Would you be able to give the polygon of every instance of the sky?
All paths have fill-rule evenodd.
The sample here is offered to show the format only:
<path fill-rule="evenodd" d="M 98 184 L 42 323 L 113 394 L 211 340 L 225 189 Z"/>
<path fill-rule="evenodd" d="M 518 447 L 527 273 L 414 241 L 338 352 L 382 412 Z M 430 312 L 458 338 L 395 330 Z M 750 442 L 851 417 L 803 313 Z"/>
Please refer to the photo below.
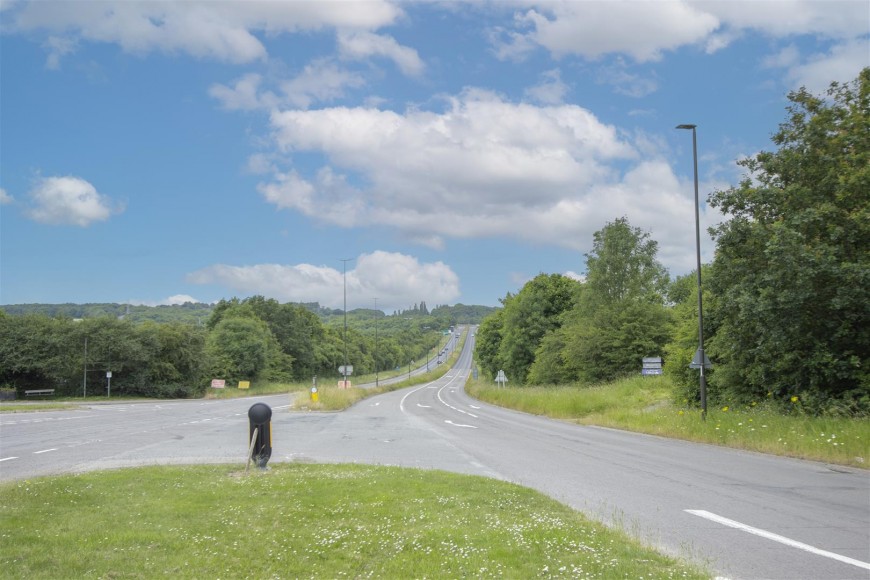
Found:
<path fill-rule="evenodd" d="M 332 308 L 381 308 L 388 313 L 420 303 L 496 305 L 539 273 L 559 273 L 582 279 L 595 232 L 622 216 L 658 243 L 658 258 L 674 277 L 693 272 L 696 261 L 692 133 L 675 126 L 697 124 L 702 262 L 711 262 L 715 245 L 706 231 L 725 218 L 704 202 L 711 192 L 739 184 L 741 158 L 776 149 L 770 138 L 787 118 L 788 93 L 801 87 L 822 95 L 832 81 L 851 82 L 870 61 L 870 3 L 865 0 L 643 1 L 387 1 L 0 1 L 0 304 L 110 302 L 155 305 L 261 295 L 284 302 L 314 302 Z"/>

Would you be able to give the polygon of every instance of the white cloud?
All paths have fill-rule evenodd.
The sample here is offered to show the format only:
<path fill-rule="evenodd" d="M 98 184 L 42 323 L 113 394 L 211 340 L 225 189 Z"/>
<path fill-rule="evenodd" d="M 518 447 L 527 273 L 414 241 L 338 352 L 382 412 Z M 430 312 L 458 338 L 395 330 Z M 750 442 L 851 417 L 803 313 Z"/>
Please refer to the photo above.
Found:
<path fill-rule="evenodd" d="M 238 78 L 231 87 L 218 83 L 213 84 L 208 91 L 210 96 L 220 101 L 222 107 L 229 110 L 251 110 L 262 109 L 269 110 L 282 106 L 307 108 L 316 102 L 328 102 L 344 97 L 348 88 L 358 88 L 365 85 L 365 79 L 357 73 L 343 69 L 328 59 L 320 59 L 305 66 L 301 73 L 293 78 L 279 82 L 277 92 L 260 88 L 264 81 L 260 74 L 250 73 Z"/>
<path fill-rule="evenodd" d="M 613 127 L 600 123 L 589 111 L 573 105 L 546 107 L 510 103 L 483 91 L 470 90 L 448 101 L 448 109 L 442 113 L 410 110 L 404 114 L 373 109 L 347 108 L 276 112 L 271 116 L 275 142 L 281 153 L 320 152 L 331 162 L 309 179 L 296 173 L 278 174 L 272 182 L 260 186 L 261 194 L 281 208 L 294 209 L 327 222 L 346 226 L 361 223 L 393 226 L 412 239 L 427 239 L 430 245 L 438 245 L 441 235 L 465 237 L 514 234 L 515 217 L 550 209 L 562 199 L 580 196 L 591 185 L 611 177 L 610 161 L 636 157 L 634 147 L 620 139 Z M 544 231 L 532 237 L 550 237 Z M 363 188 L 358 183 L 372 184 Z"/>
<path fill-rule="evenodd" d="M 4 188 L 0 188 L 0 205 L 10 204 L 15 200 L 12 196 L 8 194 Z"/>
<path fill-rule="evenodd" d="M 200 303 L 203 302 L 189 295 L 183 294 L 176 294 L 178 295 L 173 295 L 165 299 L 157 301 L 151 301 L 135 299 L 130 300 L 127 302 L 131 305 L 154 306 L 177 305 L 182 305 L 186 303 Z"/>
<path fill-rule="evenodd" d="M 509 56 L 527 51 L 530 44 L 540 45 L 557 57 L 571 54 L 593 59 L 609 53 L 627 54 L 640 62 L 659 60 L 664 51 L 699 42 L 715 31 L 719 24 L 717 17 L 703 10 L 704 4 L 689 4 L 685 2 L 639 2 L 631 0 L 614 0 L 606 2 L 579 2 L 569 1 L 541 3 L 517 16 L 518 28 L 530 31 L 513 33 L 498 48 L 500 56 Z M 508 49 L 515 44 L 515 50 Z"/>
<path fill-rule="evenodd" d="M 707 0 L 693 3 L 697 8 L 715 16 L 726 26 L 733 29 L 751 29 L 773 37 L 781 38 L 805 34 L 844 39 L 866 34 L 870 25 L 870 6 L 863 0 L 785 0 L 752 2 L 751 6 L 744 2 L 736 2 L 732 0 L 722 0 L 714 1 Z"/>
<path fill-rule="evenodd" d="M 640 133 L 630 139 L 579 106 L 567 105 L 541 107 L 507 102 L 495 94 L 471 89 L 449 99 L 443 113 L 411 109 L 403 113 L 365 108 L 337 108 L 275 112 L 271 119 L 276 150 L 292 160 L 294 153 L 313 153 L 327 158 L 327 164 L 308 174 L 301 168 L 275 174 L 273 179 L 258 186 L 265 199 L 280 208 L 292 210 L 339 227 L 393 227 L 403 238 L 434 248 L 442 248 L 446 239 L 505 237 L 585 252 L 594 232 L 619 216 L 627 216 L 632 224 L 650 231 L 659 242 L 664 263 L 678 271 L 690 271 L 694 229 L 693 184 L 681 183 L 665 160 L 666 142 Z M 719 220 L 718 214 L 702 207 L 705 228 Z"/>
<path fill-rule="evenodd" d="M 12 7 L 4 18 L 11 30 L 23 31 L 46 30 L 59 41 L 49 48 L 49 66 L 57 66 L 64 50 L 79 39 L 117 44 L 127 53 L 146 54 L 153 52 L 178 53 L 236 63 L 246 63 L 266 58 L 267 50 L 254 33 L 276 34 L 315 30 L 326 27 L 369 30 L 389 25 L 402 15 L 401 8 L 385 0 L 361 0 L 337 2 L 228 2 L 198 1 L 174 2 L 139 1 L 71 2 L 63 0 L 22 3 Z"/>
<path fill-rule="evenodd" d="M 121 211 L 121 208 L 113 209 L 111 200 L 106 196 L 99 194 L 94 186 L 85 180 L 74 176 L 56 177 L 40 178 L 28 195 L 33 205 L 26 213 L 37 222 L 56 225 L 65 224 L 86 227 L 94 222 L 107 220 L 114 211 Z"/>
<path fill-rule="evenodd" d="M 344 97 L 346 88 L 358 88 L 364 86 L 365 81 L 362 76 L 354 72 L 343 69 L 327 59 L 321 59 L 307 65 L 299 75 L 294 78 L 281 83 L 281 89 L 283 96 L 281 103 L 306 108 L 315 102 L 327 102 Z"/>
<path fill-rule="evenodd" d="M 525 95 L 532 100 L 539 103 L 549 105 L 553 105 L 562 103 L 568 91 L 568 86 L 562 81 L 560 71 L 556 69 L 545 72 L 541 75 L 542 79 L 540 84 L 525 90 Z"/>
<path fill-rule="evenodd" d="M 392 37 L 385 35 L 380 35 L 365 31 L 355 31 L 351 32 L 341 31 L 337 38 L 340 52 L 344 58 L 359 60 L 368 58 L 372 56 L 379 56 L 387 58 L 393 61 L 406 76 L 418 76 L 422 74 L 425 67 L 416 50 L 400 45 Z"/>
<path fill-rule="evenodd" d="M 801 64 L 791 64 L 788 71 L 788 76 L 793 88 L 805 87 L 812 93 L 821 95 L 825 93 L 832 81 L 843 83 L 849 82 L 855 79 L 864 67 L 870 66 L 870 39 L 866 38 L 836 45 L 827 53 L 813 55 Z"/>
<path fill-rule="evenodd" d="M 346 273 L 347 299 L 348 308 L 371 307 L 372 299 L 377 298 L 380 306 L 386 310 L 402 308 L 422 300 L 433 304 L 454 302 L 460 295 L 458 276 L 443 262 L 421 263 L 414 257 L 402 254 L 377 251 L 361 255 Z M 244 295 L 260 294 L 284 302 L 317 302 L 330 308 L 343 308 L 345 280 L 342 268 L 305 264 L 292 265 L 264 264 L 249 266 L 233 266 L 218 264 L 190 273 L 187 278 L 189 282 L 199 284 L 217 284 Z"/>

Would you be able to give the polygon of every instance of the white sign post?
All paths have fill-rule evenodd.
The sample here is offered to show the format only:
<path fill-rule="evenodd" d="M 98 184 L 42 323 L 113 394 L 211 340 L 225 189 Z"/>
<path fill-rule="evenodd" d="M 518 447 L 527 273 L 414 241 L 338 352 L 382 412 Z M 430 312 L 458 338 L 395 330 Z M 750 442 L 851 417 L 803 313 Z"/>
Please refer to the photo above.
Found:
<path fill-rule="evenodd" d="M 505 386 L 508 381 L 503 370 L 499 370 L 495 379 L 496 382 L 499 387 L 500 388 L 504 386 Z"/>
<path fill-rule="evenodd" d="M 111 387 L 111 382 L 112 374 L 111 370 L 106 372 L 107 384 L 107 398 L 110 397 Z"/>

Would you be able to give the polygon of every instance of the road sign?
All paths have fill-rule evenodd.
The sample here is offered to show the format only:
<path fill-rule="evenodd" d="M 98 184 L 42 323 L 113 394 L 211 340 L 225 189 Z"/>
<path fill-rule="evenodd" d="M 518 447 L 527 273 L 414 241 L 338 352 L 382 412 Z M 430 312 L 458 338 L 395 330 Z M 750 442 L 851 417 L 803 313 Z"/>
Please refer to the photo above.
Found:
<path fill-rule="evenodd" d="M 353 365 L 341 365 L 338 369 L 339 374 L 343 376 L 348 376 L 352 375 L 353 369 Z"/>
<path fill-rule="evenodd" d="M 692 361 L 689 366 L 689 368 L 697 369 L 701 369 L 701 358 L 702 352 L 700 346 L 696 351 Z M 706 353 L 703 353 L 703 365 L 706 370 L 712 368 L 712 364 L 708 357 L 707 357 Z"/>
<path fill-rule="evenodd" d="M 496 383 L 500 386 L 504 386 L 504 383 L 508 382 L 508 380 L 503 370 L 499 370 L 495 379 Z"/>
<path fill-rule="evenodd" d="M 663 374 L 662 365 L 663 365 L 663 361 L 661 357 L 644 357 L 642 360 L 642 375 L 646 376 L 649 375 L 659 375 Z"/>

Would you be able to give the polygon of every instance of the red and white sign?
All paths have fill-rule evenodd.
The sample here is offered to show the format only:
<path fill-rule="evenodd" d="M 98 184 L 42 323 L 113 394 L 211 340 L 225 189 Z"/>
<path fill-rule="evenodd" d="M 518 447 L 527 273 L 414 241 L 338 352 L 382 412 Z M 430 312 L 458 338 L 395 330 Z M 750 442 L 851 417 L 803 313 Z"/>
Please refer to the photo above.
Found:
<path fill-rule="evenodd" d="M 211 387 L 214 388 L 225 388 L 225 383 L 227 382 L 223 379 L 213 379 L 211 382 Z"/>

